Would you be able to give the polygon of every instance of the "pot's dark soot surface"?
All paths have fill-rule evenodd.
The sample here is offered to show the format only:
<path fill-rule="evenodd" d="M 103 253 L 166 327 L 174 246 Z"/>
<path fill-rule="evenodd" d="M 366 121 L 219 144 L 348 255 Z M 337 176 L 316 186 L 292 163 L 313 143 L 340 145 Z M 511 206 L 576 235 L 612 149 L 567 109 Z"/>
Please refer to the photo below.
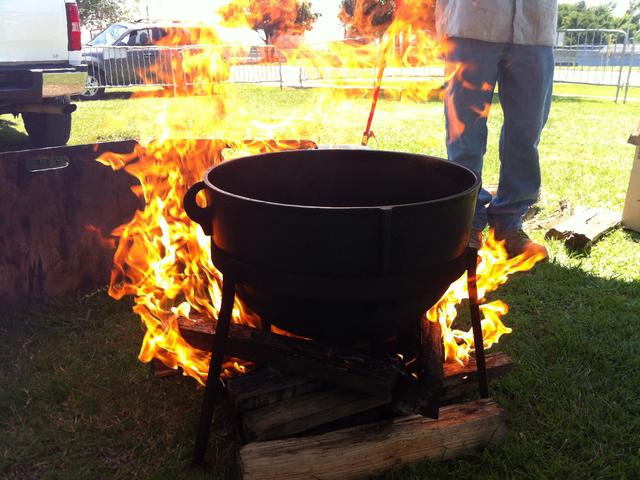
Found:
<path fill-rule="evenodd" d="M 205 180 L 209 207 L 202 209 L 194 205 L 195 192 L 205 185 L 195 185 L 185 199 L 185 207 L 190 217 L 202 225 L 206 232 L 211 232 L 214 264 L 217 250 L 236 260 L 268 271 L 319 278 L 329 284 L 336 279 L 373 280 L 389 285 L 388 292 L 368 301 L 354 301 L 347 288 L 339 300 L 323 301 L 321 292 L 300 293 L 298 287 L 275 295 L 267 288 L 258 288 L 240 277 L 238 294 L 245 303 L 265 320 L 283 329 L 300 335 L 334 341 L 393 336 L 415 324 L 416 319 L 429 308 L 464 271 L 463 258 L 480 183 L 471 171 L 440 159 L 415 154 L 365 150 L 305 150 L 281 152 L 242 158 L 222 163 L 206 173 Z M 400 290 L 394 287 L 410 279 L 411 288 Z"/>

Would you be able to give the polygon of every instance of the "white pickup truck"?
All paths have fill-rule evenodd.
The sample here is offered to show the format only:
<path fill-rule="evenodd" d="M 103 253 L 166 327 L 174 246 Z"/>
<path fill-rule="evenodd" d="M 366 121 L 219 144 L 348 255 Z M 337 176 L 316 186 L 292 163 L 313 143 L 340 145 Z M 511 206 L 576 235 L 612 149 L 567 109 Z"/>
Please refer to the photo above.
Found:
<path fill-rule="evenodd" d="M 21 115 L 32 143 L 37 146 L 54 146 L 67 144 L 71 129 L 71 114 L 77 107 L 70 103 L 70 96 L 82 93 L 85 89 L 86 67 L 82 65 L 80 20 L 76 0 L 0 0 L 0 114 Z"/>

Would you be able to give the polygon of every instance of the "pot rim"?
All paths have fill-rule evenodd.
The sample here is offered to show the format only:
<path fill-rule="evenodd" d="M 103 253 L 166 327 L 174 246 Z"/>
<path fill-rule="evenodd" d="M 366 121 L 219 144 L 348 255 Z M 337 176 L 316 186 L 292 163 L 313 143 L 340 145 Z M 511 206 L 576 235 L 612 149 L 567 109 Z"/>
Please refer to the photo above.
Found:
<path fill-rule="evenodd" d="M 448 196 L 426 201 L 400 204 L 357 206 L 333 206 L 290 204 L 257 199 L 233 193 L 216 186 L 210 182 L 209 178 L 211 173 L 216 169 L 233 162 L 241 161 L 248 158 L 273 156 L 302 151 L 312 151 L 314 152 L 330 150 L 334 152 L 352 152 L 359 149 L 352 149 L 340 148 L 334 149 L 322 148 L 311 150 L 289 150 L 251 155 L 225 161 L 208 169 L 203 176 L 203 182 L 211 189 L 225 196 L 255 204 L 265 206 L 292 208 L 328 211 L 361 211 L 387 209 L 391 209 L 405 207 L 413 207 L 434 204 L 466 196 L 481 186 L 481 181 L 473 171 L 466 167 L 453 163 L 441 158 L 427 155 L 401 151 L 395 151 L 362 149 L 370 153 L 397 154 L 410 155 L 416 157 L 422 157 L 438 161 L 444 162 L 453 167 L 464 170 L 471 174 L 475 180 L 472 186 L 461 192 Z"/>

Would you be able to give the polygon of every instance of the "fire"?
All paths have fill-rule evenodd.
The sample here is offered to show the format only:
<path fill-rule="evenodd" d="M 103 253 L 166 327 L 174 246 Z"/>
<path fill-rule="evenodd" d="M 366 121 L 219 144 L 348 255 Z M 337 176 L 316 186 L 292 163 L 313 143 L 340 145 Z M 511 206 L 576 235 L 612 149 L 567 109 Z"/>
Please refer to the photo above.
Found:
<path fill-rule="evenodd" d="M 472 110 L 477 113 L 479 117 L 488 118 L 491 108 L 491 104 L 489 103 L 485 103 L 485 106 L 481 109 L 477 107 L 472 106 L 471 109 Z"/>
<path fill-rule="evenodd" d="M 504 247 L 504 242 L 497 241 L 492 229 L 483 246 L 479 251 L 479 262 L 477 268 L 477 278 L 478 298 L 483 299 L 485 295 L 494 291 L 508 281 L 509 276 L 515 273 L 528 271 L 545 258 L 542 254 L 533 252 L 526 252 L 516 257 L 510 259 Z M 460 279 L 453 283 L 440 300 L 427 313 L 428 321 L 439 322 L 442 328 L 446 360 L 458 362 L 462 364 L 467 360 L 474 347 L 474 338 L 471 330 L 465 332 L 454 328 L 454 323 L 458 312 L 456 306 L 469 298 L 467 287 L 467 277 L 465 273 Z M 507 304 L 498 300 L 479 306 L 484 317 L 482 324 L 484 347 L 489 348 L 494 344 L 498 342 L 501 336 L 512 331 L 503 324 L 501 318 L 510 310 Z"/>
<path fill-rule="evenodd" d="M 191 92 L 199 95 L 179 102 L 165 102 L 154 123 L 144 126 L 149 130 L 142 135 L 157 139 L 127 155 L 105 154 L 98 161 L 115 169 L 123 169 L 139 180 L 140 185 L 132 191 L 146 202 L 144 210 L 137 212 L 131 221 L 111 232 L 118 240 L 109 292 L 113 298 L 134 297 L 134 311 L 141 319 L 146 330 L 138 358 L 145 363 L 157 358 L 171 368 L 180 368 L 202 384 L 206 379 L 210 354 L 194 348 L 181 337 L 177 320 L 200 317 L 217 318 L 221 302 L 221 274 L 211 265 L 210 240 L 185 214 L 181 202 L 188 187 L 200 179 L 208 168 L 231 157 L 301 147 L 294 143 L 266 139 L 312 138 L 318 127 L 335 120 L 341 111 L 354 111 L 353 99 L 370 98 L 371 79 L 389 72 L 387 95 L 399 101 L 424 101 L 440 90 L 446 78 L 435 74 L 429 77 L 412 74 L 416 68 L 439 70 L 447 46 L 436 42 L 432 30 L 427 29 L 423 0 L 397 2 L 397 10 L 384 33 L 368 29 L 364 18 L 355 19 L 367 42 L 333 42 L 322 46 L 305 44 L 302 38 L 297 48 L 282 48 L 286 66 L 316 71 L 318 89 L 312 93 L 316 107 L 302 116 L 293 116 L 285 112 L 275 119 L 260 122 L 254 118 L 251 103 L 237 95 L 237 89 L 228 81 L 242 56 L 243 48 L 225 45 L 217 33 L 217 25 L 235 25 L 250 20 L 250 1 L 238 0 L 225 3 L 216 22 L 188 30 L 176 28 L 163 41 L 169 53 L 189 35 L 198 46 L 168 56 L 172 68 L 152 72 L 155 81 L 170 72 L 183 72 L 179 79 L 165 78 L 166 83 L 178 83 L 175 88 L 162 91 L 160 95 L 187 97 Z M 427 314 L 429 320 L 442 324 L 447 361 L 465 362 L 473 350 L 473 334 L 455 329 L 456 307 L 467 295 L 465 278 L 460 278 Z M 480 252 L 478 276 L 480 297 L 495 290 L 513 273 L 531 268 L 539 259 L 526 255 L 509 260 L 501 245 L 491 237 Z M 508 310 L 507 304 L 497 301 L 482 305 L 485 346 L 489 347 L 510 330 L 500 322 Z M 256 326 L 259 320 L 237 302 L 233 311 L 233 321 Z M 272 15 L 282 19 L 293 33 L 286 7 L 290 2 L 271 2 Z M 244 366 L 230 359 L 225 365 L 225 375 L 244 371 Z M 460 134 L 464 126 L 450 107 L 450 120 Z M 194 135 L 228 140 L 172 140 Z M 465 66 L 459 66 L 449 75 L 462 75 Z M 186 108 L 190 114 L 187 121 L 180 110 Z M 358 7 L 356 15 L 368 10 Z M 340 75 L 344 70 L 355 74 Z"/>
<path fill-rule="evenodd" d="M 123 168 L 141 181 L 140 188 L 133 192 L 145 199 L 145 209 L 136 213 L 133 219 L 112 233 L 120 239 L 116 252 L 110 285 L 109 294 L 117 300 L 129 295 L 134 297 L 134 312 L 138 314 L 147 328 L 139 357 L 142 362 L 150 362 L 155 356 L 171 368 L 182 367 L 185 373 L 201 380 L 206 374 L 209 357 L 206 353 L 193 350 L 180 336 L 177 325 L 178 316 L 188 316 L 193 309 L 216 316 L 219 307 L 221 294 L 219 274 L 211 266 L 206 238 L 190 221 L 180 208 L 179 199 L 186 191 L 186 182 L 195 182 L 210 163 L 209 149 L 189 152 L 189 166 L 180 154 L 182 145 L 175 142 L 151 143 L 144 152 L 139 149 L 128 155 L 107 154 L 98 160 L 117 169 Z M 234 312 L 237 319 L 240 312 Z"/>
<path fill-rule="evenodd" d="M 98 161 L 115 169 L 123 169 L 140 181 L 140 187 L 133 192 L 145 200 L 145 210 L 137 212 L 131 221 L 111 233 L 119 239 L 108 293 L 117 300 L 132 295 L 135 304 L 133 310 L 142 320 L 146 329 L 139 357 L 145 363 L 157 358 L 171 368 L 182 368 L 184 373 L 202 382 L 206 379 L 210 354 L 195 349 L 182 338 L 178 326 L 178 319 L 195 315 L 217 318 L 221 303 L 221 274 L 212 266 L 209 239 L 196 224 L 191 221 L 182 208 L 181 201 L 188 187 L 200 179 L 208 168 L 224 160 L 223 151 L 228 148 L 252 154 L 300 146 L 284 142 L 278 143 L 257 141 L 238 144 L 224 141 L 166 141 L 152 143 L 125 155 L 110 153 L 101 156 Z M 237 302 L 232 313 L 235 322 L 258 326 L 258 320 Z M 225 367 L 229 375 L 233 370 L 242 372 L 244 368 L 231 360 Z"/>

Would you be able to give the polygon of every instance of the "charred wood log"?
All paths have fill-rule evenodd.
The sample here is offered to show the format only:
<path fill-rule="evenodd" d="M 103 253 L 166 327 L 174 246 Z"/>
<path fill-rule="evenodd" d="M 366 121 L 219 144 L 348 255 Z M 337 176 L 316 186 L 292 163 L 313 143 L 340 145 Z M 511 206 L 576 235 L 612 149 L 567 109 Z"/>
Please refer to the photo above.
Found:
<path fill-rule="evenodd" d="M 442 332 L 440 324 L 436 322 L 431 322 L 424 318 L 420 321 L 421 325 L 422 335 L 421 349 L 419 357 L 419 394 L 417 406 L 417 413 L 437 419 L 441 401 L 441 397 L 444 387 L 444 374 L 443 370 L 444 358 L 444 347 L 442 337 Z"/>
<path fill-rule="evenodd" d="M 182 368 L 176 368 L 176 369 L 166 366 L 160 359 L 154 358 L 150 364 L 150 369 L 151 375 L 155 378 L 164 378 L 183 374 L 182 373 Z"/>
<path fill-rule="evenodd" d="M 316 380 L 302 376 L 294 376 L 281 371 L 270 368 L 260 368 L 243 376 L 229 380 L 227 387 L 229 396 L 236 414 L 264 407 L 293 397 L 326 389 L 327 385 Z M 441 399 L 442 404 L 451 403 L 465 396 L 474 394 L 477 390 L 477 370 L 475 359 L 470 359 L 464 366 L 457 363 L 445 363 L 443 367 L 444 383 Z M 508 374 L 513 369 L 513 361 L 509 356 L 501 352 L 495 352 L 486 354 L 486 362 L 488 378 L 492 381 Z"/>
<path fill-rule="evenodd" d="M 236 414 L 242 414 L 241 424 L 247 441 L 268 440 L 302 434 L 307 434 L 311 431 L 324 430 L 328 424 L 338 428 L 369 422 L 371 417 L 376 418 L 376 412 L 383 412 L 384 416 L 391 416 L 391 398 L 369 397 L 345 389 L 327 388 L 320 382 L 302 377 L 296 377 L 271 369 L 260 369 L 228 382 L 228 389 Z M 444 368 L 444 376 L 441 394 L 438 400 L 443 404 L 449 404 L 466 396 L 473 395 L 478 389 L 475 359 L 463 366 L 458 364 L 446 364 Z M 486 356 L 488 375 L 492 380 L 508 373 L 512 367 L 512 360 L 504 353 L 493 353 Z M 409 408 L 406 414 L 414 414 Z"/>
<path fill-rule="evenodd" d="M 449 404 L 463 397 L 474 394 L 478 390 L 477 367 L 475 359 L 471 359 L 464 365 L 460 365 L 456 363 L 445 363 L 444 368 L 444 388 L 441 399 L 442 404 Z M 513 369 L 513 360 L 507 355 L 500 352 L 486 354 L 485 359 L 488 381 L 492 381 L 508 374 Z"/>
<path fill-rule="evenodd" d="M 311 378 L 333 385 L 377 397 L 388 398 L 399 382 L 410 381 L 402 363 L 397 359 L 391 357 L 373 356 L 366 353 L 340 347 L 328 346 L 316 341 L 287 337 L 240 325 L 232 325 L 229 332 L 226 355 L 258 363 L 265 364 L 290 373 Z M 215 322 L 208 319 L 189 319 L 181 318 L 179 322 L 180 331 L 184 339 L 193 346 L 205 351 L 211 348 L 211 338 L 215 331 Z"/>
<path fill-rule="evenodd" d="M 236 414 L 241 414 L 247 411 L 254 410 L 305 394 L 315 392 L 326 388 L 325 383 L 305 377 L 292 375 L 270 368 L 260 368 L 242 376 L 231 380 L 227 384 L 228 395 Z"/>
<path fill-rule="evenodd" d="M 241 422 L 245 440 L 249 442 L 294 436 L 318 426 L 329 424 L 391 403 L 391 398 L 376 397 L 349 390 L 332 388 L 325 390 L 302 395 L 262 408 L 246 412 L 242 417 Z"/>
<path fill-rule="evenodd" d="M 394 413 L 398 415 L 409 415 L 415 413 L 419 413 L 426 416 L 437 419 L 444 385 L 444 375 L 443 371 L 444 357 L 444 349 L 440 324 L 421 318 L 417 327 L 417 337 L 419 341 L 417 348 L 418 353 L 416 361 L 418 382 L 407 386 L 407 390 L 395 396 L 393 407 Z"/>

